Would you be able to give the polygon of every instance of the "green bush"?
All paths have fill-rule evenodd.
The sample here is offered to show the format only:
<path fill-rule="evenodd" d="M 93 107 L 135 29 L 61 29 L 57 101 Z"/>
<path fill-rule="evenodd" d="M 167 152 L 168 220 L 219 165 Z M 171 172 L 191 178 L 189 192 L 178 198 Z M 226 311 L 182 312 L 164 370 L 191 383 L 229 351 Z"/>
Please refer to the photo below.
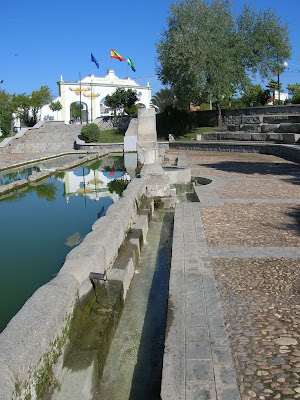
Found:
<path fill-rule="evenodd" d="M 81 130 L 81 136 L 83 140 L 87 143 L 98 142 L 100 138 L 100 134 L 101 132 L 97 124 L 91 123 L 92 124 L 85 125 Z"/>
<path fill-rule="evenodd" d="M 161 114 L 157 114 L 156 118 L 157 130 L 157 134 L 159 138 L 163 138 L 167 140 L 169 134 L 172 134 L 175 138 L 186 134 L 190 132 L 197 126 L 196 113 L 184 110 L 180 110 L 175 107 L 171 106 L 167 106 Z"/>

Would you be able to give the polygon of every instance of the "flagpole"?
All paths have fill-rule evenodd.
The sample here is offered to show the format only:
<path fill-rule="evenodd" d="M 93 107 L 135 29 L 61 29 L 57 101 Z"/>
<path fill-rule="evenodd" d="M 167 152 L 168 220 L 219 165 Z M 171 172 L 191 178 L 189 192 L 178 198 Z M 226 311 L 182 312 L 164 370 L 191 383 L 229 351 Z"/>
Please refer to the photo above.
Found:
<path fill-rule="evenodd" d="M 93 102 L 93 92 L 92 79 L 92 75 L 91 78 L 91 124 L 93 120 L 92 116 L 94 115 L 92 115 L 93 113 L 92 100 Z"/>
<path fill-rule="evenodd" d="M 90 115 L 91 113 L 90 120 L 91 124 L 92 122 L 92 62 L 93 64 L 92 57 L 92 51 L 91 53 L 91 70 L 90 68 L 91 72 L 90 74 L 91 80 L 91 108 L 90 112 L 91 110 Z"/>
<path fill-rule="evenodd" d="M 79 75 L 80 89 L 80 123 L 82 126 L 82 120 L 81 105 L 81 74 L 79 71 Z"/>

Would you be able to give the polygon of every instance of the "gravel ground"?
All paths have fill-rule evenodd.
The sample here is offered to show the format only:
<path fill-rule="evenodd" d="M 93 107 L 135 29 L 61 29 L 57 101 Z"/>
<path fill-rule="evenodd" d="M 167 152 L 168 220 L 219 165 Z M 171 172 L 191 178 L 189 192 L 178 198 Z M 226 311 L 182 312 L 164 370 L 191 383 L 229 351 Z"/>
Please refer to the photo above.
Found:
<path fill-rule="evenodd" d="M 255 258 L 246 258 L 242 256 L 238 258 L 215 258 L 211 259 L 235 365 L 242 400 L 259 399 L 300 399 L 300 258 L 263 258 L 259 255 Z M 212 189 L 224 202 L 224 206 L 200 206 L 208 248 L 228 248 L 238 246 L 255 250 L 257 246 L 288 249 L 300 247 L 300 165 L 272 156 L 255 154 L 185 151 L 193 175 L 211 178 L 214 183 L 214 177 L 223 179 Z"/>

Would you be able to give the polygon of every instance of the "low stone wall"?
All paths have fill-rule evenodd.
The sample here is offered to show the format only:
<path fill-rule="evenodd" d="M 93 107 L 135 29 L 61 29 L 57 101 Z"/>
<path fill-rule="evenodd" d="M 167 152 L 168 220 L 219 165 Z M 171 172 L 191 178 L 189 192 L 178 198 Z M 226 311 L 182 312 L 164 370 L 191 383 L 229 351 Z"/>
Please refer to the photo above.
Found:
<path fill-rule="evenodd" d="M 216 141 L 216 142 L 203 143 L 199 142 L 174 142 L 170 143 L 170 150 L 187 150 L 210 151 L 218 151 L 248 153 L 257 153 L 273 155 L 280 157 L 293 162 L 300 163 L 300 147 L 296 145 L 271 144 L 265 143 L 241 143 L 233 142 L 229 143 L 221 142 Z"/>
<path fill-rule="evenodd" d="M 11 321 L 0 335 L 0 400 L 23 399 L 30 394 L 34 399 L 39 384 L 48 368 L 52 368 L 51 363 L 55 364 L 63 352 L 64 346 L 68 338 L 68 334 L 74 308 L 80 298 L 82 298 L 90 291 L 92 287 L 89 277 L 90 272 L 107 273 L 109 277 L 115 259 L 128 231 L 136 223 L 138 216 L 138 208 L 145 197 L 146 191 L 145 180 L 136 178 L 131 181 L 120 200 L 109 208 L 105 216 L 95 222 L 90 233 L 85 237 L 82 243 L 71 251 L 67 256 L 64 264 L 56 277 L 50 282 L 38 289 Z M 126 285 L 126 291 L 129 284 L 127 278 Z"/>
<path fill-rule="evenodd" d="M 242 124 L 242 117 L 245 116 L 275 115 L 300 115 L 300 105 L 284 105 L 280 106 L 272 106 L 252 107 L 237 109 L 222 109 L 222 119 L 224 125 L 237 125 Z M 198 126 L 217 126 L 217 118 L 215 110 L 210 110 L 206 111 L 196 111 Z"/>

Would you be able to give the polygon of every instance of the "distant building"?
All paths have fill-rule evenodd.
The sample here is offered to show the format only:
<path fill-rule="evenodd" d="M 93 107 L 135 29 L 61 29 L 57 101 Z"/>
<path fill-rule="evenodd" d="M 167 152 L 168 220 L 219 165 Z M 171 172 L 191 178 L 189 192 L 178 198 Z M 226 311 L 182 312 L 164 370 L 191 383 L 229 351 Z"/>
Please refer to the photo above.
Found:
<path fill-rule="evenodd" d="M 112 115 L 113 111 L 104 105 L 105 97 L 115 92 L 117 88 L 131 89 L 136 91 L 139 99 L 137 105 L 141 107 L 149 108 L 151 99 L 151 88 L 149 84 L 145 87 L 138 85 L 132 78 L 121 79 L 117 77 L 111 68 L 104 77 L 97 77 L 92 74 L 79 81 L 72 82 L 64 81 L 62 75 L 58 83 L 59 89 L 59 96 L 53 101 L 60 101 L 62 108 L 60 111 L 51 111 L 48 104 L 42 107 L 40 116 L 41 120 L 62 120 L 67 124 L 71 122 L 71 105 L 74 103 L 79 103 L 81 97 L 83 120 L 90 122 L 98 117 Z"/>
<path fill-rule="evenodd" d="M 280 101 L 281 101 L 285 102 L 289 97 L 288 93 L 280 92 Z M 269 105 L 273 105 L 273 94 L 271 91 L 271 97 L 268 102 Z M 275 91 L 275 100 L 279 100 L 279 92 L 277 91 Z"/>

